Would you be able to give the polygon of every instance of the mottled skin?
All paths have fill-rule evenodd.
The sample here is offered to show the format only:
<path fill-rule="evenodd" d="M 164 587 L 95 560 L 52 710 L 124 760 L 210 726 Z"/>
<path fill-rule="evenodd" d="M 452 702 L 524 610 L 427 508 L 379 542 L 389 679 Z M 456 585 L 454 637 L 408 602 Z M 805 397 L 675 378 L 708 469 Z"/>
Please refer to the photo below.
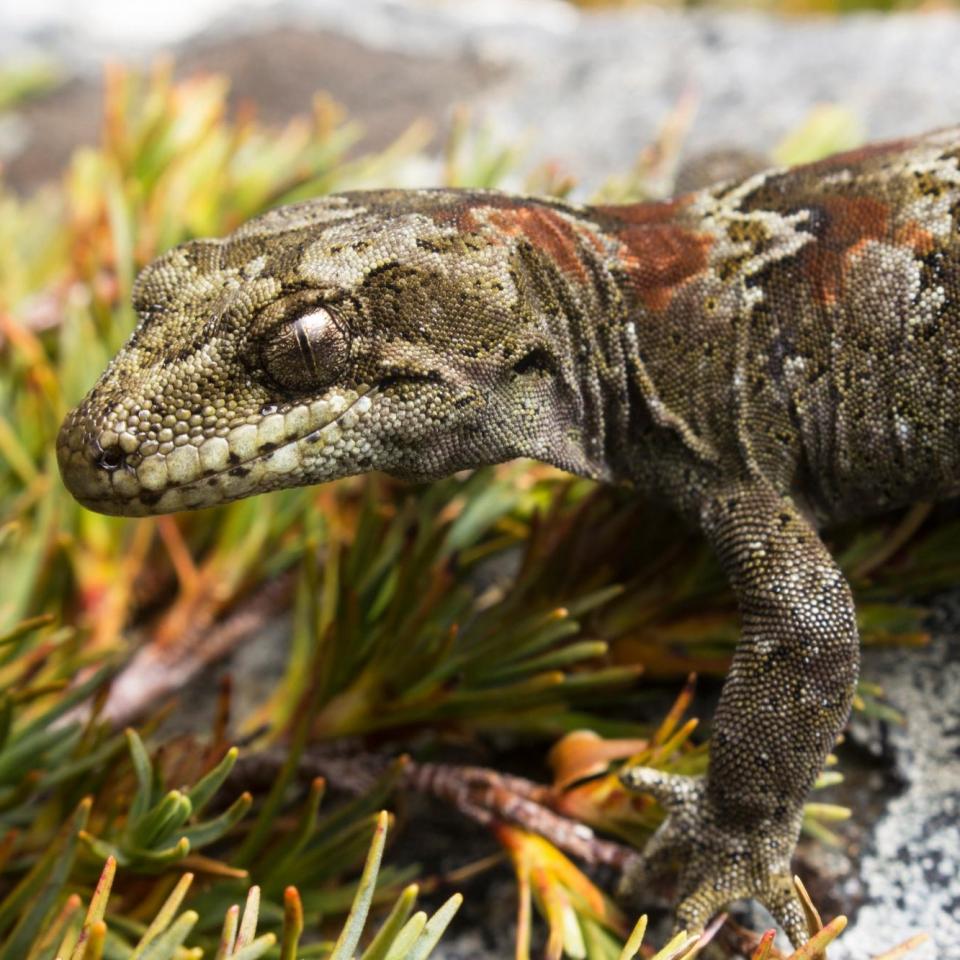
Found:
<path fill-rule="evenodd" d="M 657 795 L 669 812 L 632 884 L 650 882 L 668 862 L 680 866 L 678 921 L 697 929 L 725 902 L 748 895 L 763 900 L 797 943 L 806 927 L 789 883 L 789 861 L 799 831 L 802 803 L 847 717 L 858 669 L 858 640 L 850 589 L 816 533 L 821 524 L 959 492 L 960 457 L 960 128 L 909 141 L 872 147 L 794 170 L 767 172 L 657 204 L 584 208 L 481 191 L 384 191 L 327 197 L 280 209 L 250 222 L 225 239 L 188 242 L 142 271 L 133 296 L 142 322 L 61 432 L 57 450 L 65 482 L 82 503 L 101 512 L 137 515 L 200 507 L 295 484 L 311 484 L 374 469 L 417 480 L 524 455 L 661 498 L 703 529 L 719 556 L 739 600 L 744 631 L 716 714 L 708 775 L 700 781 L 637 768 L 624 775 L 628 785 Z"/>

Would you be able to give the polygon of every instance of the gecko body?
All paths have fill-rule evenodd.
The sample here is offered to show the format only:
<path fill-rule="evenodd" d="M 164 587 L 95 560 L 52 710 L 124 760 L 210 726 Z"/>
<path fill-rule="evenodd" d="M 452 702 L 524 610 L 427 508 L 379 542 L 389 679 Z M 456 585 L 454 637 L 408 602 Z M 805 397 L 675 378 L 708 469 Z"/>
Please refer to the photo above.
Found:
<path fill-rule="evenodd" d="M 321 198 L 271 211 L 220 240 L 195 240 L 168 252 L 140 273 L 133 296 L 141 323 L 60 433 L 57 454 L 66 485 L 83 504 L 106 513 L 140 515 L 208 506 L 240 497 L 377 469 L 405 478 L 426 479 L 523 455 L 660 498 L 705 532 L 731 581 L 741 612 L 743 633 L 715 716 L 708 775 L 699 780 L 638 768 L 624 774 L 626 784 L 654 794 L 669 812 L 629 884 L 640 886 L 679 865 L 678 922 L 697 929 L 727 901 L 748 895 L 761 899 L 798 943 L 805 935 L 804 914 L 791 888 L 789 865 L 806 796 L 847 717 L 857 676 L 858 640 L 851 591 L 816 531 L 823 524 L 960 493 L 960 128 L 875 146 L 790 170 L 773 170 L 659 203 L 585 207 L 488 191 L 372 191 Z"/>

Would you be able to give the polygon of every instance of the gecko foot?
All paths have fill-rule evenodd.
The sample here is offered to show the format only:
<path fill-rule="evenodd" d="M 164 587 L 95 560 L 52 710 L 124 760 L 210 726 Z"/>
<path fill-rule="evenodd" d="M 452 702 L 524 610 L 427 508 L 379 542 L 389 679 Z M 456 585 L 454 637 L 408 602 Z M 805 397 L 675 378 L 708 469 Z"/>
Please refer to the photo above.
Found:
<path fill-rule="evenodd" d="M 706 778 L 675 775 L 642 766 L 624 770 L 620 779 L 629 790 L 652 795 L 664 808 L 668 816 L 644 849 L 642 860 L 622 878 L 620 892 L 625 899 L 635 900 L 673 871 L 679 870 L 677 896 L 676 927 L 691 932 L 702 931 L 712 916 L 732 900 L 754 898 L 766 907 L 798 948 L 809 936 L 804 911 L 794 889 L 789 867 L 799 828 L 800 812 L 781 823 L 758 824 L 740 812 L 732 816 L 718 811 L 708 795 Z"/>

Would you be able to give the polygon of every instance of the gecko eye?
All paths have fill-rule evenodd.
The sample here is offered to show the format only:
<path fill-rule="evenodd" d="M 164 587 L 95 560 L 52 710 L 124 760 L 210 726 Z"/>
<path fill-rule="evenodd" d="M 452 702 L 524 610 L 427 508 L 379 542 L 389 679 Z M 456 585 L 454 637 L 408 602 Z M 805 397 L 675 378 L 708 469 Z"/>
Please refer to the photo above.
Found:
<path fill-rule="evenodd" d="M 280 386 L 293 391 L 308 391 L 327 387 L 334 383 L 345 366 L 349 353 L 349 340 L 346 332 L 331 312 L 320 306 L 276 328 L 262 347 L 265 370 Z"/>

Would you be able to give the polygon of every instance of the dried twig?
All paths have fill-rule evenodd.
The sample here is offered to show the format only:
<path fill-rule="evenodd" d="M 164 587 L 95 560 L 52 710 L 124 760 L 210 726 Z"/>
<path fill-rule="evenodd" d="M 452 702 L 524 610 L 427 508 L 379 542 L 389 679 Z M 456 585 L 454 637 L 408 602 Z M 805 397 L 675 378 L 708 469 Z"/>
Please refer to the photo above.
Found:
<path fill-rule="evenodd" d="M 482 767 L 416 762 L 408 759 L 400 776 L 398 787 L 443 799 L 466 816 L 488 827 L 503 821 L 540 835 L 565 852 L 590 865 L 607 865 L 622 871 L 638 858 L 638 853 L 625 845 L 598 838 L 590 827 L 560 814 L 551 808 L 556 794 L 551 788 L 526 779 Z M 348 749 L 341 744 L 312 749 L 303 755 L 298 766 L 298 776 L 307 782 L 319 776 L 352 793 L 361 794 L 368 791 L 390 763 L 390 757 L 362 750 L 353 742 Z M 270 783 L 286 759 L 281 749 L 271 749 L 240 757 L 232 778 L 246 789 L 262 783 Z"/>

